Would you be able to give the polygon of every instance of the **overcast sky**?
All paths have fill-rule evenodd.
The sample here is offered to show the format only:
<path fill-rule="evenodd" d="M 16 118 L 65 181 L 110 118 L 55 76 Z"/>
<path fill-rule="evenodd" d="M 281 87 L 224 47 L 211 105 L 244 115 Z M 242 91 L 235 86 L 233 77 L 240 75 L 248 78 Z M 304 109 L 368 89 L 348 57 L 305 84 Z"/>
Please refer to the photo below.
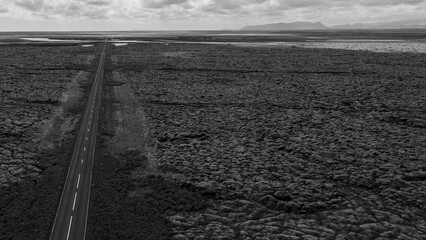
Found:
<path fill-rule="evenodd" d="M 201 29 L 238 29 L 246 25 L 254 25 L 279 22 L 306 21 L 319 21 L 327 25 L 361 22 L 371 22 L 401 20 L 424 18 L 426 11 L 426 0 L 276 0 L 0 0 L 0 31 L 43 30 L 160 30 Z"/>

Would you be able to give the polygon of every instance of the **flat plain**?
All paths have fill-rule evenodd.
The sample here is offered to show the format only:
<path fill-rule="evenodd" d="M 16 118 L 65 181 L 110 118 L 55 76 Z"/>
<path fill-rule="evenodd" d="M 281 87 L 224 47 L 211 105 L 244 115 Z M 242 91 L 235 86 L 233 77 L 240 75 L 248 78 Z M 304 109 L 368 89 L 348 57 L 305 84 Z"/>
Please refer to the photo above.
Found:
<path fill-rule="evenodd" d="M 425 97 L 426 55 L 420 50 L 425 42 L 419 41 L 420 47 L 405 51 L 396 50 L 383 52 L 293 46 L 183 43 L 174 38 L 164 42 L 133 43 L 123 46 L 108 46 L 102 120 L 89 215 L 89 239 L 390 239 L 426 239 L 426 162 L 426 122 Z M 67 129 L 70 146 L 83 108 L 69 108 L 68 96 L 84 101 L 98 47 L 83 48 L 78 46 L 47 47 L 37 46 L 1 47 L 13 53 L 4 57 L 3 66 L 10 66 L 2 80 L 3 87 L 2 98 L 9 102 L 2 109 L 4 136 L 18 139 L 15 145 L 24 147 L 31 138 L 51 139 L 42 134 L 45 124 L 54 121 L 59 129 Z M 66 173 L 66 156 L 62 156 L 58 165 L 39 157 L 16 161 L 20 155 L 8 154 L 10 140 L 2 143 L 2 178 L 2 191 L 20 196 L 30 189 L 21 186 L 29 184 L 34 193 L 26 198 L 1 197 L 2 223 L 7 231 L 1 237 L 8 239 L 19 231 L 30 234 L 25 228 L 35 224 L 29 220 L 17 228 L 19 218 L 14 211 L 30 212 L 28 219 L 40 219 L 40 205 L 36 195 L 44 188 L 39 186 L 54 169 L 58 172 L 53 179 L 56 193 L 46 196 L 52 202 L 59 201 L 61 173 Z M 36 225 L 41 239 L 50 229 L 47 223 Z M 47 145 L 34 141 L 25 154 Z M 36 119 L 25 132 L 26 113 Z M 30 61 L 41 54 L 48 54 L 45 61 Z M 210 36 L 201 36 L 195 40 L 215 40 Z M 42 78 L 37 74 L 26 74 L 41 68 Z M 53 159 L 58 155 L 52 150 L 45 150 Z M 54 146 L 66 148 L 66 139 Z M 62 63 L 60 72 L 50 65 Z M 20 131 L 31 135 L 7 134 L 14 131 Z M 45 207 L 54 214 L 56 206 Z M 72 88 L 81 79 L 80 88 Z M 185 40 L 194 41 L 193 35 Z M 25 239 L 24 234 L 16 239 Z"/>

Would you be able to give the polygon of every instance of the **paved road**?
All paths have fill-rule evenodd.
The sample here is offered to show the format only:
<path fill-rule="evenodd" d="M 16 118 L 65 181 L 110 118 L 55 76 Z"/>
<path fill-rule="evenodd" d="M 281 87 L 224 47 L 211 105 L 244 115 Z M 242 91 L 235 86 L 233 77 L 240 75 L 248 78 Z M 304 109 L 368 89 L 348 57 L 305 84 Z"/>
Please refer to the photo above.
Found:
<path fill-rule="evenodd" d="M 92 175 L 92 171 L 95 151 L 95 147 L 97 136 L 98 121 L 101 103 L 101 95 L 103 78 L 105 54 L 105 48 L 107 44 L 107 37 L 105 43 L 98 66 L 96 76 L 91 89 L 85 111 L 82 120 L 80 129 L 65 183 L 50 238 L 52 240 L 62 240 L 69 239 L 76 240 L 85 239 Z"/>

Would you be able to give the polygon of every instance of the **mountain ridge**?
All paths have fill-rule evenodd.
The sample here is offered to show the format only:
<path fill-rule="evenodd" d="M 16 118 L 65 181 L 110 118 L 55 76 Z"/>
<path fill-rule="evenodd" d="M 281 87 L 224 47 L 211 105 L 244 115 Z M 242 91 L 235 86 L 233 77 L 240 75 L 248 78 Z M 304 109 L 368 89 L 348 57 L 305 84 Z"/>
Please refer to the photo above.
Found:
<path fill-rule="evenodd" d="M 310 22 L 296 21 L 298 22 L 282 23 L 284 22 L 260 25 L 246 26 L 241 29 L 242 30 L 309 30 L 313 29 L 318 30 L 323 29 L 327 29 L 327 26 L 326 26 L 319 22 L 315 22 L 315 23 Z"/>
<path fill-rule="evenodd" d="M 287 30 L 309 30 L 342 29 L 419 29 L 426 28 L 426 19 L 411 19 L 413 20 L 394 21 L 384 22 L 362 23 L 344 24 L 327 26 L 319 22 L 314 22 L 300 21 L 284 23 L 284 22 L 264 24 L 260 25 L 256 25 L 246 26 L 239 30 L 246 31 L 256 31 Z"/>
<path fill-rule="evenodd" d="M 403 28 L 426 28 L 426 20 L 424 19 L 417 19 L 415 20 L 393 21 L 389 22 L 385 22 L 365 23 L 358 23 L 352 24 L 336 25 L 330 27 L 333 29 L 382 29 Z"/>

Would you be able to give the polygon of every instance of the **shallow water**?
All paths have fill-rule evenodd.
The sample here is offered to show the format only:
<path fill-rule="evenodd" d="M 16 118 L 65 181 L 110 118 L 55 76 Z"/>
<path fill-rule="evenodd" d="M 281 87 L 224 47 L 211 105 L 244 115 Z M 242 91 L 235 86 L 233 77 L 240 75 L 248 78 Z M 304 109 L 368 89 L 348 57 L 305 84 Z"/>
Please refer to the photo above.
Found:
<path fill-rule="evenodd" d="M 135 40 L 124 40 L 116 39 L 112 39 L 108 41 L 111 43 L 148 43 L 153 41 L 149 41 Z"/>
<path fill-rule="evenodd" d="M 150 41 L 130 40 L 112 39 L 110 42 L 116 46 L 125 46 L 131 43 L 163 43 L 167 44 L 172 43 L 201 44 L 230 45 L 245 47 L 288 47 L 295 46 L 307 48 L 321 48 L 336 49 L 359 50 L 378 52 L 403 52 L 426 53 L 426 42 L 422 41 L 414 41 L 382 39 L 378 40 L 372 39 L 334 39 L 326 41 L 291 42 L 217 42 L 211 41 L 199 42 L 167 41 Z M 51 38 L 35 37 L 33 38 L 19 38 L 19 39 L 28 41 L 39 42 L 63 42 L 74 43 L 85 42 L 80 40 L 53 39 Z M 273 34 L 229 34 L 226 33 L 222 34 L 210 34 L 213 35 L 275 35 Z M 94 45 L 82 45 L 82 47 L 90 47 Z M 276 34 L 280 36 L 284 34 Z"/>
<path fill-rule="evenodd" d="M 282 33 L 212 33 L 210 34 L 205 34 L 203 35 L 212 36 L 299 36 L 298 34 Z"/>
<path fill-rule="evenodd" d="M 77 40 L 69 40 L 59 39 L 43 38 L 37 37 L 35 38 L 18 38 L 22 40 L 23 40 L 39 42 L 81 42 L 83 41 Z"/>
<path fill-rule="evenodd" d="M 128 43 L 111 43 L 115 46 L 124 46 L 128 45 Z"/>

